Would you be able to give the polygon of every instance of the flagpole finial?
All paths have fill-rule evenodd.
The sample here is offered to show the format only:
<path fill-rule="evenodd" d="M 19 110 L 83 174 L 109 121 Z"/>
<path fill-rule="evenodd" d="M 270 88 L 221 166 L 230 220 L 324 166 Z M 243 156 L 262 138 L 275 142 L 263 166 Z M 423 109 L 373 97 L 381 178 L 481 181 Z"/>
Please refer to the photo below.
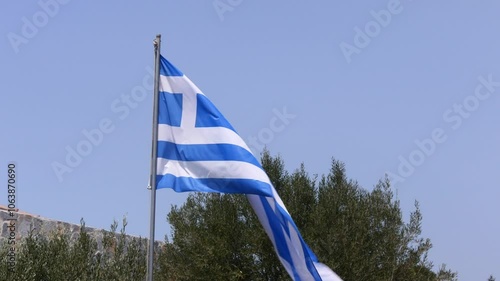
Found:
<path fill-rule="evenodd" d="M 156 49 L 158 47 L 161 40 L 161 34 L 157 34 L 155 40 L 153 40 L 153 44 Z"/>

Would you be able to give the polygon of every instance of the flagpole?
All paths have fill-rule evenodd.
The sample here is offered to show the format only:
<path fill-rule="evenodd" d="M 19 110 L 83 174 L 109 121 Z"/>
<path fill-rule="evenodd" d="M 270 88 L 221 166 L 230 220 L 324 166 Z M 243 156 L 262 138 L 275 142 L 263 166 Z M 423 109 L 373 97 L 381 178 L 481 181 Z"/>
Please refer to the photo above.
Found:
<path fill-rule="evenodd" d="M 155 218 L 156 196 L 156 189 L 157 159 L 158 122 L 158 106 L 159 86 L 160 64 L 160 50 L 161 36 L 159 33 L 154 41 L 155 55 L 155 71 L 154 84 L 153 117 L 152 147 L 151 162 L 150 185 L 151 196 L 150 211 L 150 228 L 149 245 L 147 261 L 147 281 L 153 281 L 153 269 L 155 233 Z"/>

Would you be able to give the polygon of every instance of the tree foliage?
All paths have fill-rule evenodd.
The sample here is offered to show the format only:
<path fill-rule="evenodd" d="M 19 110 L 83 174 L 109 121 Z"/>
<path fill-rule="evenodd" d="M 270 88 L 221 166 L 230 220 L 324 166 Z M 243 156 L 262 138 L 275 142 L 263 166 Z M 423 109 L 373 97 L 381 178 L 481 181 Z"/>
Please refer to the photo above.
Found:
<path fill-rule="evenodd" d="M 306 241 L 321 261 L 330 267 L 346 281 L 453 281 L 457 280 L 457 274 L 443 265 L 433 272 L 434 264 L 427 258 L 432 245 L 429 239 L 422 237 L 422 215 L 417 201 L 406 222 L 399 203 L 393 192 L 388 179 L 381 179 L 372 190 L 364 189 L 355 181 L 348 178 L 343 162 L 332 160 L 329 174 L 319 177 L 309 175 L 303 164 L 292 173 L 286 172 L 283 160 L 264 151 L 261 160 L 262 164 Z M 277 257 L 273 247 L 244 195 L 205 193 L 191 193 L 182 206 L 173 206 L 167 216 L 172 228 L 171 239 L 155 248 L 155 280 L 252 280 L 273 281 L 290 279 Z M 145 239 L 128 237 L 125 233 L 127 223 L 124 218 L 122 229 L 117 233 L 118 224 L 114 222 L 109 231 L 103 231 L 99 239 L 87 232 L 83 220 L 77 238 L 71 237 L 70 233 L 57 229 L 49 236 L 42 236 L 33 231 L 16 244 L 17 249 L 15 273 L 10 273 L 7 267 L 6 258 L 9 245 L 5 244 L 0 249 L 4 261 L 0 265 L 0 280 L 56 281 L 61 280 L 105 280 L 136 281 L 145 279 L 147 243 Z"/>
<path fill-rule="evenodd" d="M 97 239 L 88 233 L 83 220 L 77 237 L 72 240 L 69 231 L 62 229 L 55 229 L 51 235 L 47 236 L 41 234 L 32 229 L 27 236 L 16 243 L 16 260 L 15 266 L 12 271 L 8 265 L 5 258 L 0 265 L 0 280 L 19 281 L 65 281 L 69 280 L 84 281 L 106 280 L 127 281 L 144 280 L 146 271 L 146 240 L 139 238 L 131 238 L 126 235 L 125 230 L 127 223 L 124 218 L 122 227 L 119 234 L 115 233 L 118 225 L 117 221 L 113 223 L 110 231 L 102 231 L 102 237 L 99 241 L 102 245 L 98 245 Z M 11 245 L 4 243 L 1 252 L 2 257 L 6 257 L 8 249 Z"/>
<path fill-rule="evenodd" d="M 295 221 L 304 238 L 321 261 L 331 267 L 345 280 L 401 281 L 456 280 L 456 274 L 442 266 L 437 272 L 433 272 L 433 263 L 426 257 L 432 245 L 430 240 L 421 236 L 422 215 L 417 201 L 408 222 L 404 221 L 399 201 L 394 196 L 388 179 L 383 179 L 369 192 L 347 177 L 344 164 L 336 160 L 332 160 L 330 173 L 320 178 L 309 176 L 303 165 L 291 174 L 286 171 L 281 157 L 273 157 L 266 151 L 261 158 L 263 166 Z M 161 273 L 164 280 L 291 280 L 279 262 L 273 248 L 244 196 L 223 194 L 191 194 L 185 204 L 180 207 L 174 205 L 168 215 L 168 220 L 172 226 L 172 242 L 167 244 L 168 250 L 161 255 L 161 262 L 166 265 Z"/>

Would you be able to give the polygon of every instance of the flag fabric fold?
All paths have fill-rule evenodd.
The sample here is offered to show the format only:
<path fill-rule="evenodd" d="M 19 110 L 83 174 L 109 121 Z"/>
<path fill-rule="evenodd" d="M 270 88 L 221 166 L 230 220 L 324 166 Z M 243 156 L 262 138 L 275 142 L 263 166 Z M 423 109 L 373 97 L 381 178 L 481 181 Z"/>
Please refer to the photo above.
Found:
<path fill-rule="evenodd" d="M 157 188 L 170 188 L 178 192 L 194 191 L 203 192 L 238 193 L 245 194 L 274 246 L 278 257 L 290 276 L 295 280 L 321 280 L 342 281 L 339 277 L 325 265 L 321 264 L 302 238 L 295 224 L 264 170 L 249 148 L 222 114 L 194 83 L 163 57 L 160 57 L 160 66 L 158 116 L 157 184 Z"/>

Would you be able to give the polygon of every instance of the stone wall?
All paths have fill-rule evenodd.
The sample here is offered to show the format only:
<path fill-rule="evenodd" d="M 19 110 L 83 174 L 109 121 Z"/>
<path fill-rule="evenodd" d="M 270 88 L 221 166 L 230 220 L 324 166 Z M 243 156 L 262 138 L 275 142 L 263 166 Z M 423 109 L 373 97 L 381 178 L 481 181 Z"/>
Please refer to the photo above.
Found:
<path fill-rule="evenodd" d="M 0 205 L 0 210 L 1 238 L 8 238 L 10 233 L 8 227 L 11 223 L 11 219 L 18 219 L 14 221 L 15 225 L 15 230 L 18 239 L 21 237 L 26 237 L 32 228 L 35 232 L 43 235 L 47 235 L 59 229 L 67 231 L 70 233 L 78 233 L 81 226 L 45 218 L 38 215 L 35 215 L 24 212 L 17 209 L 11 212 L 15 216 L 10 216 L 10 213 L 7 207 Z M 88 228 L 88 232 L 94 232 L 98 230 L 92 228 Z"/>
<path fill-rule="evenodd" d="M 80 229 L 80 225 L 59 221 L 42 217 L 38 215 L 30 214 L 16 209 L 13 213 L 14 216 L 10 216 L 10 212 L 6 206 L 0 205 L 0 219 L 1 231 L 0 240 L 8 239 L 11 232 L 9 228 L 12 218 L 17 219 L 15 221 L 15 226 L 16 240 L 28 236 L 31 229 L 37 234 L 41 234 L 43 236 L 48 236 L 56 232 L 62 231 L 69 234 L 72 241 L 78 237 Z M 104 230 L 90 227 L 84 227 L 87 233 L 96 240 L 96 241 L 100 249 Z M 138 239 L 138 237 L 127 235 L 126 240 L 127 242 L 133 239 Z M 155 246 L 162 243 L 157 241 Z"/>

